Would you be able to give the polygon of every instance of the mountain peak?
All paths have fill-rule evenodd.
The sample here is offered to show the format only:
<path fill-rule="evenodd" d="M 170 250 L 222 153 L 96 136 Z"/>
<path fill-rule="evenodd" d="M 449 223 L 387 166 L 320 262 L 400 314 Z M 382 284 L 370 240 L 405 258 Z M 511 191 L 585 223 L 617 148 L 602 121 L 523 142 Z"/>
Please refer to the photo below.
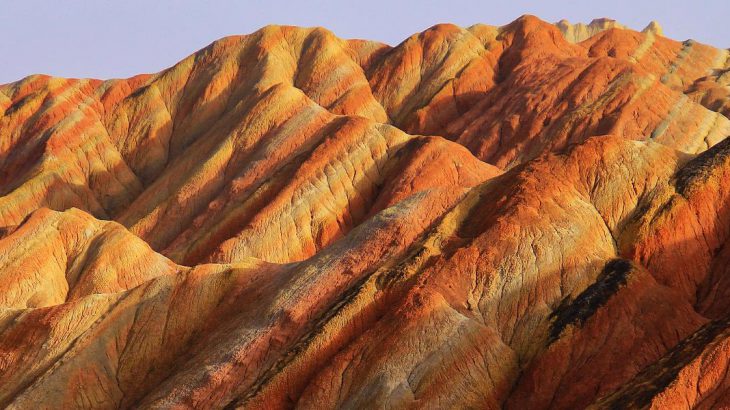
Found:
<path fill-rule="evenodd" d="M 656 21 L 651 21 L 641 32 L 648 33 L 650 32 L 656 35 L 663 35 L 663 30 L 659 23 Z"/>
<path fill-rule="evenodd" d="M 606 30 L 613 29 L 619 29 L 626 30 L 629 28 L 610 18 L 598 18 L 593 20 L 588 24 L 578 23 L 572 24 L 567 20 L 563 19 L 555 23 L 567 40 L 573 43 L 578 43 L 588 39 L 597 34 Z M 657 21 L 652 21 L 641 31 L 644 33 L 652 33 L 658 35 L 664 34 L 661 27 Z"/>

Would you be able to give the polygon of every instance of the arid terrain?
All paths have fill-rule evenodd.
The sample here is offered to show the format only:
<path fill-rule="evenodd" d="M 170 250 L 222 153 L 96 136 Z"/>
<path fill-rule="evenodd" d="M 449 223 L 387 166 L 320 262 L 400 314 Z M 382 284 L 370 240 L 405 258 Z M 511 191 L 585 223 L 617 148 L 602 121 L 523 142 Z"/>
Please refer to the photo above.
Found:
<path fill-rule="evenodd" d="M 438 25 L 392 46 L 371 41 L 340 39 L 326 29 L 269 25 L 251 34 L 220 39 L 162 72 L 114 80 L 70 79 L 34 75 L 0 87 L 0 408 L 73 408 L 422 409 L 727 408 L 730 404 L 730 245 L 730 80 L 730 51 L 690 41 L 667 39 L 655 22 L 639 33 L 605 18 L 588 24 L 550 23 L 526 15 L 503 27 Z"/>

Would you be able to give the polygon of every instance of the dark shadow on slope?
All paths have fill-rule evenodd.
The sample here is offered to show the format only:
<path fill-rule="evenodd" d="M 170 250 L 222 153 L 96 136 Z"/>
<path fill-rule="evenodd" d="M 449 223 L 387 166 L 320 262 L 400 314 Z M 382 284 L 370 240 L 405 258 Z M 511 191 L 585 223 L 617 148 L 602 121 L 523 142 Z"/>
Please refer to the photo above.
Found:
<path fill-rule="evenodd" d="M 589 286 L 573 300 L 569 296 L 565 298 L 549 317 L 552 321 L 548 342 L 554 342 L 568 325 L 575 325 L 581 328 L 585 322 L 617 292 L 619 288 L 626 285 L 629 273 L 633 269 L 631 261 L 624 259 L 613 259 L 606 264 L 594 283 Z"/>
<path fill-rule="evenodd" d="M 679 343 L 663 357 L 653 364 L 645 368 L 632 379 L 615 392 L 597 401 L 594 405 L 596 409 L 617 409 L 644 408 L 650 406 L 654 398 L 674 382 L 682 369 L 702 354 L 709 345 L 730 336 L 730 316 L 722 319 L 711 321 L 696 332 Z"/>

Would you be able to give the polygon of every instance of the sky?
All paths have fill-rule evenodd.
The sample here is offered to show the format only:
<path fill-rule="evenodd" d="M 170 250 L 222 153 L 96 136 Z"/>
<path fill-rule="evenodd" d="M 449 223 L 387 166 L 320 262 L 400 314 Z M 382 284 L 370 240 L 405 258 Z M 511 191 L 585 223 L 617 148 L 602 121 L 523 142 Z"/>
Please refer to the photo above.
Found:
<path fill-rule="evenodd" d="M 730 11 L 727 0 L 609 0 L 593 1 L 546 0 L 540 1 L 508 0 L 452 0 L 430 1 L 363 0 L 357 1 L 308 0 L 298 1 L 266 0 L 210 0 L 0 0 L 0 85 L 37 73 L 68 77 L 117 78 L 160 71 L 219 38 L 233 34 L 246 34 L 268 24 L 283 24 L 303 26 L 324 26 L 343 38 L 364 38 L 396 45 L 409 36 L 438 23 L 453 23 L 463 26 L 479 23 L 503 25 L 524 14 L 532 14 L 552 23 L 564 18 L 572 22 L 590 22 L 593 18 L 609 17 L 639 31 L 654 19 L 661 24 L 667 37 L 679 40 L 693 39 L 722 48 L 730 47 Z"/>

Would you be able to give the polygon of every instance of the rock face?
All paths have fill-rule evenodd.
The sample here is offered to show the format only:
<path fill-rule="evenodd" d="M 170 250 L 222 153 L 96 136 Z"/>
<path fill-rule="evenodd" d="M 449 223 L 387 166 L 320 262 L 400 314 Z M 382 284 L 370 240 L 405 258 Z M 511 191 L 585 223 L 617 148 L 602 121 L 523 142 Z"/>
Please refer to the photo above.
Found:
<path fill-rule="evenodd" d="M 36 75 L 0 87 L 0 406 L 11 408 L 585 408 L 712 408 L 730 405 L 730 246 L 730 86 L 730 52 L 694 42 L 667 40 L 655 22 L 639 33 L 604 18 L 588 25 L 550 24 L 527 15 L 504 27 L 437 25 L 392 47 L 371 41 L 339 39 L 325 29 L 268 26 L 252 34 L 221 39 L 161 73 L 118 80 L 65 79 Z"/>

